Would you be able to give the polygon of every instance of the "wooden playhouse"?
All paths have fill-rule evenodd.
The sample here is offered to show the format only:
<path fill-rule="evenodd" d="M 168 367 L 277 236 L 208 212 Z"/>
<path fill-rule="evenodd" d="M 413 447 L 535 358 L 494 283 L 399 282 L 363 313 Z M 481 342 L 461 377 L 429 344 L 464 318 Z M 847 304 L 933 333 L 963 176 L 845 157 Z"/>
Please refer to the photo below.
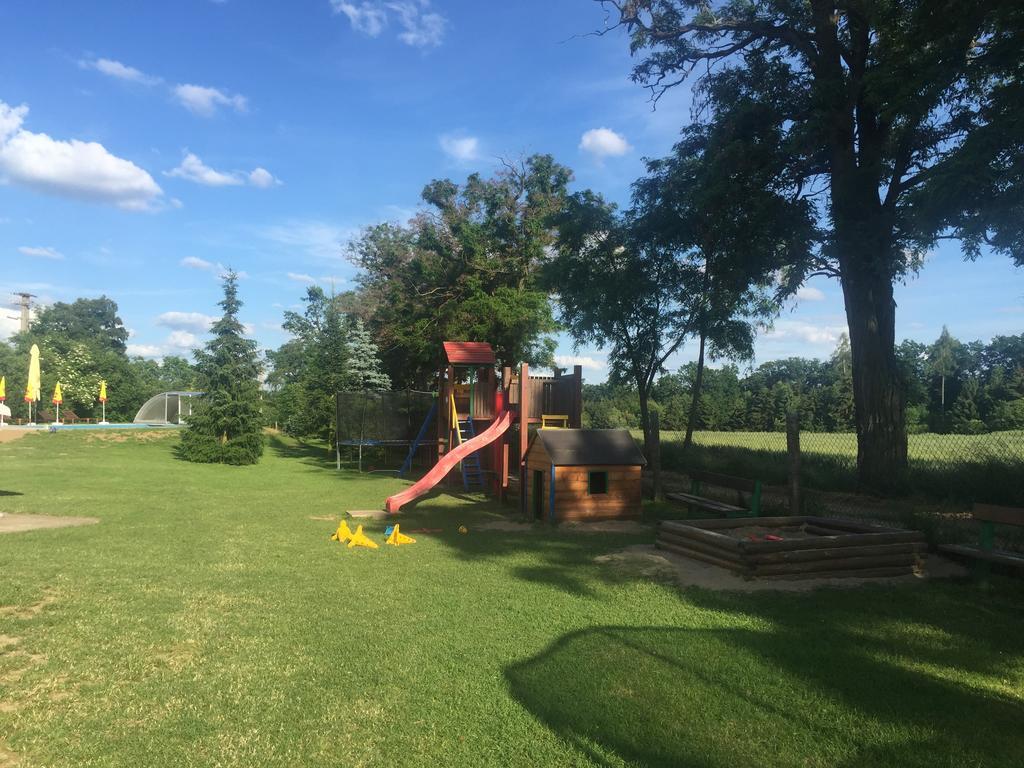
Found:
<path fill-rule="evenodd" d="M 534 518 L 552 521 L 621 518 L 638 518 L 641 513 L 642 487 L 642 468 L 647 462 L 627 429 L 539 429 L 533 437 L 526 455 L 525 509 Z"/>

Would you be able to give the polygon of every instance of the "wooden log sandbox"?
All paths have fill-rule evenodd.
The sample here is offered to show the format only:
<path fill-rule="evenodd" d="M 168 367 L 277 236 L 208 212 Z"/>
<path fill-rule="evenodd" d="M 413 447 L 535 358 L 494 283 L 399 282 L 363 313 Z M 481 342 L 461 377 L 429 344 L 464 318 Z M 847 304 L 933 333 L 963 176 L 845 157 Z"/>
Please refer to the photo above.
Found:
<path fill-rule="evenodd" d="M 804 516 L 786 516 L 661 522 L 655 544 L 658 548 L 725 568 L 748 579 L 800 579 L 854 577 L 891 577 L 915 573 L 922 563 L 927 543 L 923 533 L 869 524 L 851 520 Z"/>

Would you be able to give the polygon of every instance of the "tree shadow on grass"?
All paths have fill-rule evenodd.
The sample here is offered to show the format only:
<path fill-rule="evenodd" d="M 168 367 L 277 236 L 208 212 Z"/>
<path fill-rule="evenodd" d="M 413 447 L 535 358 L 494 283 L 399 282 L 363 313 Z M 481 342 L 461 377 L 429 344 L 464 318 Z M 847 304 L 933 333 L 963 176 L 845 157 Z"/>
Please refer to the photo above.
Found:
<path fill-rule="evenodd" d="M 285 439 L 277 435 L 268 435 L 267 440 L 268 447 L 280 458 L 296 460 L 324 469 L 335 469 L 335 460 L 323 443 L 310 443 L 295 439 Z"/>
<path fill-rule="evenodd" d="M 19 496 L 25 495 L 21 492 L 4 490 L 0 490 L 0 497 Z"/>
<path fill-rule="evenodd" d="M 598 627 L 565 635 L 535 657 L 505 669 L 512 693 L 535 717 L 600 764 L 623 761 L 645 765 L 714 768 L 752 765 L 881 766 L 1019 766 L 1024 749 L 1024 703 L 1007 688 L 1019 668 L 1024 620 L 1009 604 L 999 607 L 994 621 L 983 622 L 968 589 L 952 588 L 937 590 L 909 590 L 861 589 L 854 594 L 827 590 L 809 595 L 728 597 L 699 592 L 696 602 L 720 616 L 742 609 L 748 628 Z M 968 675 L 984 675 L 983 681 L 966 679 Z"/>

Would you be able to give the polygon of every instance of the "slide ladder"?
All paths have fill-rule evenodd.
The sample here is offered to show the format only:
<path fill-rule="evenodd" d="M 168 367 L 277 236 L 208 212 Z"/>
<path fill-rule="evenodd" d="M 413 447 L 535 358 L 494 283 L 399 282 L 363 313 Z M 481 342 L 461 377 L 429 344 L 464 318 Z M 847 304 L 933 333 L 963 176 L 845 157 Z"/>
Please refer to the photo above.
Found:
<path fill-rule="evenodd" d="M 461 466 L 464 488 L 469 491 L 473 485 L 483 490 L 485 483 L 478 450 L 474 452 L 461 461 Z M 458 420 L 457 425 L 458 441 L 461 445 L 466 438 L 471 439 L 476 436 L 473 420 L 470 417 L 464 420 Z"/>
<path fill-rule="evenodd" d="M 388 498 L 385 503 L 386 510 L 390 513 L 397 513 L 403 505 L 423 495 L 444 479 L 455 467 L 458 463 L 474 453 L 498 440 L 511 426 L 514 420 L 514 413 L 506 409 L 499 412 L 488 428 L 478 435 L 472 437 L 441 457 L 437 464 L 422 478 L 409 488 Z"/>
<path fill-rule="evenodd" d="M 403 477 L 411 468 L 412 462 L 415 454 L 426 435 L 429 427 L 436 415 L 438 408 L 438 401 L 435 399 L 414 441 L 411 446 L 406 458 L 398 472 L 398 477 Z"/>

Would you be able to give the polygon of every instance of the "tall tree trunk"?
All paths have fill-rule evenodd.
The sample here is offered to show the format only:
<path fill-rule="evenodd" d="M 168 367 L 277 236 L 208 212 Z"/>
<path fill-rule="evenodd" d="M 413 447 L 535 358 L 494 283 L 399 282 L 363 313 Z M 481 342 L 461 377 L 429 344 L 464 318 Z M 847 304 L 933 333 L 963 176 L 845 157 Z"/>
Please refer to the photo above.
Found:
<path fill-rule="evenodd" d="M 905 420 L 905 406 L 895 352 L 895 306 L 892 283 L 888 273 L 877 269 L 879 264 L 862 253 L 850 258 L 841 258 L 841 277 L 850 337 L 855 418 L 858 438 L 858 472 L 860 484 L 866 489 L 877 492 L 891 492 L 905 489 L 907 464 L 907 438 Z M 870 247 L 865 243 L 860 243 L 859 249 Z"/>
<path fill-rule="evenodd" d="M 653 436 L 649 406 L 650 385 L 647 381 L 637 380 L 641 421 L 644 437 L 644 453 L 652 473 L 653 482 L 652 497 L 656 500 L 660 491 L 660 455 L 659 446 Z"/>
<path fill-rule="evenodd" d="M 688 416 L 687 427 L 682 452 L 684 466 L 689 455 L 693 434 L 695 429 L 702 391 L 705 361 L 706 339 L 706 332 L 702 329 L 699 338 L 699 350 L 696 373 L 691 393 L 691 402 Z"/>

